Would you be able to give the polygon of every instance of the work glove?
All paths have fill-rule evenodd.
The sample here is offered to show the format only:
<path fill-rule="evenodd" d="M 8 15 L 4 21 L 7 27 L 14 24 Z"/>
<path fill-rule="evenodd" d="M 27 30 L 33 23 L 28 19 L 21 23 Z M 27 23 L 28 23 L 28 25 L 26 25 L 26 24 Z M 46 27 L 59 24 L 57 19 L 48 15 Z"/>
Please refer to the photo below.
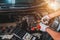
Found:
<path fill-rule="evenodd" d="M 46 25 L 41 22 L 39 25 L 40 25 L 40 30 L 44 32 L 46 32 L 46 28 L 50 27 Z"/>
<path fill-rule="evenodd" d="M 45 16 L 41 19 L 41 21 L 42 23 L 47 24 L 48 24 L 48 23 L 50 19 L 51 18 L 47 15 Z"/>
<path fill-rule="evenodd" d="M 32 27 L 31 29 L 32 31 L 36 30 L 40 30 L 41 31 L 46 32 L 46 28 L 50 26 L 45 25 L 44 23 L 40 22 L 36 27 Z"/>

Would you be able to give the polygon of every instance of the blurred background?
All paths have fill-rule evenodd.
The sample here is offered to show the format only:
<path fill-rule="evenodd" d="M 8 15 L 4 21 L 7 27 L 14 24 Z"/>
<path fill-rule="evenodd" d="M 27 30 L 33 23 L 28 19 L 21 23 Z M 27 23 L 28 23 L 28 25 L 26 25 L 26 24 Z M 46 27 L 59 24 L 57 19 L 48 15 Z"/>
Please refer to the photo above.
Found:
<path fill-rule="evenodd" d="M 0 35 L 11 35 L 9 34 L 14 34 L 14 36 L 10 39 L 5 39 L 7 38 L 3 39 L 2 38 L 1 36 L 0 36 L 0 40 L 53 40 L 52 37 L 51 38 L 49 34 L 45 32 L 41 32 L 40 30 L 31 31 L 31 27 L 36 27 L 37 24 L 40 23 L 41 18 L 45 15 L 55 12 L 58 10 L 60 10 L 59 7 L 59 5 L 60 1 L 58 0 L 0 0 Z M 54 29 L 52 30 L 59 31 L 58 26 L 59 28 L 60 23 L 59 25 L 60 21 L 59 22 L 60 17 L 58 17 L 51 19 L 51 20 L 48 25 L 52 27 Z M 58 23 L 55 22 L 56 20 L 57 22 Z M 16 35 L 17 35 L 17 36 L 16 37 Z M 28 36 L 25 36 L 26 35 Z M 24 37 L 25 37 L 25 38 L 24 39 Z M 27 37 L 29 38 L 26 38 Z"/>

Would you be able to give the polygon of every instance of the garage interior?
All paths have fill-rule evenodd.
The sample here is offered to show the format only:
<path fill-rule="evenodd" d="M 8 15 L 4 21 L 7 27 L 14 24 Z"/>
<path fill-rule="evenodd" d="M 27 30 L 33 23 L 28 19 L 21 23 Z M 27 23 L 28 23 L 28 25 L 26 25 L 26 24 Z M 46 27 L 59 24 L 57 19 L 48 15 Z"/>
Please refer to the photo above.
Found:
<path fill-rule="evenodd" d="M 37 24 L 39 23 L 42 17 L 51 13 L 55 12 L 56 10 L 53 9 L 48 6 L 48 3 L 45 0 L 0 0 L 0 40 L 53 40 L 53 38 L 47 32 L 43 32 L 39 30 L 34 30 L 34 31 L 31 31 L 31 27 L 36 27 Z M 49 23 L 47 25 L 49 25 L 50 27 L 53 28 L 53 30 L 55 30 L 55 31 L 59 32 L 60 30 L 59 30 L 59 26 L 60 26 L 59 22 L 60 23 L 60 17 L 55 17 L 55 18 L 51 19 L 51 21 L 49 21 Z M 9 37 L 7 36 L 7 38 L 3 38 L 4 35 L 13 35 L 12 38 L 8 39 Z M 57 21 L 55 22 L 55 21 Z M 56 23 L 56 22 L 58 22 Z M 26 37 L 28 37 L 26 38 Z"/>

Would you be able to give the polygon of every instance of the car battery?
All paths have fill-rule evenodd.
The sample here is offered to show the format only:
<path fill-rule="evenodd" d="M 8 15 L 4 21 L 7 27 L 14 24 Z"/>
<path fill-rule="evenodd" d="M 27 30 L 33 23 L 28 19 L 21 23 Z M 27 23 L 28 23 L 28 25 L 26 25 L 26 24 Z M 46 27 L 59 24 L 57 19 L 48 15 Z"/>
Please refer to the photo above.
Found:
<path fill-rule="evenodd" d="M 18 28 L 13 32 L 14 37 L 13 35 L 12 40 L 37 40 L 37 37 L 30 34 L 24 30 L 22 30 Z"/>

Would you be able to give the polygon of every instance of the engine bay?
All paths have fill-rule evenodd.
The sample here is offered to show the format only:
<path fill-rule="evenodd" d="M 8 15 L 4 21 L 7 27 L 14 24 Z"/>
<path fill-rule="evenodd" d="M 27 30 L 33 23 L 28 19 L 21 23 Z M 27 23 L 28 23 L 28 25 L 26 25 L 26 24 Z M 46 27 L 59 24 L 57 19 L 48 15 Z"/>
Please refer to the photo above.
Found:
<path fill-rule="evenodd" d="M 37 27 L 37 25 L 41 22 L 41 18 L 46 15 L 55 11 L 53 10 L 52 9 L 48 7 L 47 3 L 43 0 L 34 0 L 28 1 L 30 0 L 26 1 L 27 0 L 24 1 L 20 0 L 22 1 L 18 0 L 20 1 L 15 0 L 16 2 L 16 3 L 11 0 L 10 3 L 12 4 L 8 4 L 7 2 L 7 4 L 3 1 L 1 1 L 0 8 L 0 40 L 53 40 L 53 39 L 47 32 L 43 32 L 39 30 L 34 29 L 33 27 Z M 55 31 L 59 32 L 60 30 L 59 31 L 60 23 L 59 25 L 60 21 L 60 17 L 56 17 L 56 18 L 51 19 L 47 25 L 49 26 Z M 9 1 L 8 0 L 8 2 L 9 2 Z M 2 4 L 2 2 L 3 2 L 3 3 Z M 36 3 L 35 4 L 35 2 L 36 2 Z M 32 29 L 31 30 L 31 28 L 32 28 Z"/>
<path fill-rule="evenodd" d="M 5 19 L 4 20 L 6 20 L 7 19 L 7 17 L 9 18 L 11 21 L 12 19 L 10 19 L 12 17 L 16 19 L 13 19 L 13 22 L 11 22 L 8 20 L 8 22 L 4 22 L 3 20 L 1 21 L 1 23 L 0 23 L 0 35 L 15 35 L 10 39 L 9 40 L 52 40 L 52 37 L 47 33 L 46 32 L 43 32 L 39 30 L 31 30 L 32 27 L 36 27 L 37 24 L 40 23 L 40 19 L 41 19 L 42 15 L 41 16 L 38 16 L 38 15 L 34 14 L 34 12 L 32 14 L 27 14 L 27 13 L 24 14 L 24 13 L 19 14 L 19 13 L 8 13 L 8 15 L 5 14 L 5 15 L 0 14 L 2 19 L 5 16 Z M 51 23 L 52 25 L 51 27 L 56 30 L 58 29 L 58 23 L 55 22 L 55 21 L 59 22 L 57 20 L 54 19 L 55 21 L 53 21 L 53 23 Z M 0 37 L 1 40 L 8 40 L 7 38 L 2 38 L 2 37 Z M 55 27 L 53 27 L 54 25 Z M 8 16 L 9 15 L 9 16 Z M 7 16 L 7 17 L 6 17 Z M 2 21 L 3 21 L 3 22 Z M 57 28 L 57 29 L 56 29 Z"/>

